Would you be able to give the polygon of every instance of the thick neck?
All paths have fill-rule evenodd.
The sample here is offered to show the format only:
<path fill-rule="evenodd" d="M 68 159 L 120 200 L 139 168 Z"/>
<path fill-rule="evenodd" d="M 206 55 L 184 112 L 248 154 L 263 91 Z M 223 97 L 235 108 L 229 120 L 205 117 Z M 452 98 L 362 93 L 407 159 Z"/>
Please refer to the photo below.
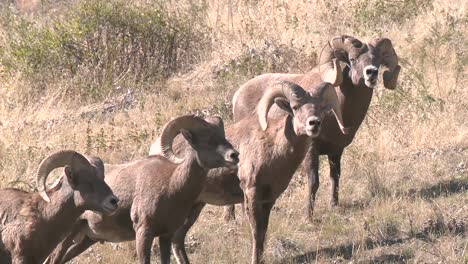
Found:
<path fill-rule="evenodd" d="M 40 241 L 38 246 L 43 248 L 44 258 L 48 255 L 53 248 L 53 246 L 60 242 L 69 232 L 73 226 L 76 220 L 85 210 L 76 206 L 75 202 L 74 191 L 65 180 L 54 191 L 49 191 L 48 194 L 50 198 L 50 202 L 48 203 L 41 199 L 38 201 L 38 211 L 41 215 L 42 225 L 44 228 L 36 231 L 46 233 L 41 236 L 46 240 L 44 241 Z M 48 247 L 52 245 L 52 249 Z"/>
<path fill-rule="evenodd" d="M 306 152 L 304 150 L 306 145 L 309 138 L 307 135 L 297 135 L 294 130 L 293 121 L 293 117 L 288 115 L 284 118 L 278 119 L 271 122 L 271 130 L 275 135 L 275 150 L 274 152 L 279 154 L 282 153 L 292 157 L 292 160 L 297 160 L 296 155 L 302 155 Z"/>
<path fill-rule="evenodd" d="M 199 162 L 197 160 L 196 153 L 192 149 L 185 151 L 184 161 L 177 166 L 172 175 L 170 183 L 170 189 L 177 191 L 182 191 L 187 188 L 194 189 L 200 189 L 203 187 L 206 176 L 208 170 L 200 166 Z"/>
<path fill-rule="evenodd" d="M 373 89 L 365 86 L 362 79 L 360 85 L 354 86 L 350 77 L 349 68 L 345 68 L 343 72 L 343 82 L 341 86 L 337 89 L 337 93 L 339 98 L 340 104 L 343 114 L 343 120 L 345 127 L 351 127 L 354 132 L 357 130 L 365 117 L 371 101 L 373 93 Z"/>
<path fill-rule="evenodd" d="M 72 226 L 74 222 L 85 210 L 84 208 L 80 208 L 76 206 L 74 197 L 75 193 L 73 189 L 69 186 L 68 182 L 64 180 L 59 187 L 55 191 L 48 194 L 50 198 L 50 203 L 43 202 L 42 204 L 43 208 L 42 213 L 42 217 L 43 221 L 47 223 L 47 225 L 65 229 Z"/>
<path fill-rule="evenodd" d="M 359 85 L 355 87 L 350 77 L 350 70 L 348 66 L 343 69 L 343 83 L 338 87 L 336 89 L 340 104 L 341 109 L 343 113 L 343 120 L 345 127 L 352 127 L 352 135 L 356 132 L 365 117 L 372 98 L 373 90 L 374 89 L 366 87 L 362 78 Z M 301 80 L 298 80 L 298 84 L 310 89 L 323 81 L 320 76 L 318 68 L 314 68 L 303 76 Z"/>

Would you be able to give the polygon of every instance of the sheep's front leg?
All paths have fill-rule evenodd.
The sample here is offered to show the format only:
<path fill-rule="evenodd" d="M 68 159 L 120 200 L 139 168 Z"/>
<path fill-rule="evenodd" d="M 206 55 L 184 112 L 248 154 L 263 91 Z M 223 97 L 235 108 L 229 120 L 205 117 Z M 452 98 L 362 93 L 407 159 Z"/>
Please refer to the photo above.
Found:
<path fill-rule="evenodd" d="M 252 242 L 252 264 L 264 263 L 263 262 L 264 242 L 268 226 L 269 218 L 271 210 L 275 202 L 262 203 L 264 204 L 259 203 L 256 196 L 257 196 L 255 188 L 250 188 L 243 192 L 244 194 L 245 205 L 249 222 L 251 228 Z"/>
<path fill-rule="evenodd" d="M 330 166 L 330 177 L 332 181 L 331 188 L 331 192 L 332 194 L 330 204 L 331 207 L 336 206 L 338 205 L 339 199 L 339 182 L 341 174 L 341 159 L 343 151 L 343 149 L 342 149 L 337 153 L 328 155 L 329 164 Z"/>
<path fill-rule="evenodd" d="M 137 255 L 140 264 L 150 264 L 151 250 L 152 243 L 154 238 L 154 234 L 148 226 L 144 225 L 137 225 L 135 229 L 136 235 L 136 247 Z"/>
<path fill-rule="evenodd" d="M 172 249 L 178 263 L 181 264 L 188 264 L 189 262 L 187 254 L 185 248 L 185 238 L 188 232 L 198 218 L 202 210 L 206 204 L 204 203 L 196 203 L 192 208 L 190 212 L 183 225 L 177 230 L 172 239 Z"/>
<path fill-rule="evenodd" d="M 77 234 L 84 232 L 86 231 L 84 230 L 87 226 L 87 221 L 85 220 L 79 220 L 73 227 L 73 228 L 69 235 L 60 243 L 57 246 L 49 256 L 48 260 L 43 264 L 57 264 L 64 263 L 63 259 L 68 249 L 74 244 L 74 240 Z"/>
<path fill-rule="evenodd" d="M 48 259 L 44 264 L 58 264 L 62 263 L 62 260 L 65 254 L 70 247 L 74 244 L 73 239 L 73 235 L 69 235 L 60 243 L 57 246 L 51 254 Z"/>
<path fill-rule="evenodd" d="M 86 250 L 97 242 L 97 241 L 92 240 L 87 236 L 85 236 L 82 240 L 72 245 L 66 252 L 62 259 L 63 260 L 57 263 L 65 263 L 77 256 Z"/>
<path fill-rule="evenodd" d="M 309 192 L 306 213 L 307 221 L 312 222 L 313 214 L 315 205 L 316 197 L 317 192 L 319 187 L 319 153 L 318 148 L 313 142 L 309 149 L 303 162 L 308 179 Z"/>
<path fill-rule="evenodd" d="M 161 236 L 160 235 L 159 240 L 160 254 L 161 264 L 170 264 L 171 246 L 171 244 L 172 234 L 169 235 Z"/>

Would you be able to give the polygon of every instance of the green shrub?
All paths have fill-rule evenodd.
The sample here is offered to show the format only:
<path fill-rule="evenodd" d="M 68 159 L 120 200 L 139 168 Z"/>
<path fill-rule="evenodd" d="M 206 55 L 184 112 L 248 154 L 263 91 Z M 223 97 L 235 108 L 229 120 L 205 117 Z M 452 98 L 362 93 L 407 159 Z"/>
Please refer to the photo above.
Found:
<path fill-rule="evenodd" d="M 431 114 L 446 111 L 452 107 L 463 103 L 460 93 L 461 88 L 466 80 L 466 76 L 465 72 L 468 61 L 466 53 L 467 48 L 466 45 L 467 37 L 464 32 L 467 19 L 466 17 L 460 18 L 453 16 L 451 10 L 445 11 L 439 11 L 441 19 L 435 20 L 428 25 L 429 32 L 425 37 L 418 41 L 412 39 L 408 40 L 412 47 L 410 51 L 405 54 L 400 54 L 400 64 L 403 70 L 400 74 L 399 84 L 397 93 L 387 93 L 381 98 L 380 105 L 394 112 L 408 110 L 408 104 L 424 118 Z"/>
<path fill-rule="evenodd" d="M 69 9 L 66 15 L 45 25 L 39 25 L 10 14 L 3 21 L 11 30 L 8 35 L 8 50 L 2 53 L 2 63 L 11 71 L 23 71 L 30 78 L 36 89 L 44 86 L 48 83 L 69 77 L 73 77 L 73 92 L 83 96 L 98 98 L 109 94 L 114 86 L 126 82 L 137 84 L 164 79 L 175 73 L 186 70 L 195 63 L 200 61 L 209 46 L 206 40 L 207 29 L 200 20 L 193 19 L 189 14 L 181 15 L 171 14 L 159 6 L 134 7 L 121 1 L 84 0 Z"/>
<path fill-rule="evenodd" d="M 390 24 L 395 24 L 400 25 L 421 13 L 432 8 L 432 0 L 407 0 L 389 1 L 374 0 L 370 1 L 358 1 L 353 9 L 354 25 L 354 29 L 358 32 L 365 32 L 366 29 L 376 32 L 382 32 L 386 29 L 388 29 Z"/>
<path fill-rule="evenodd" d="M 239 83 L 243 83 L 254 77 L 268 72 L 279 73 L 295 72 L 299 73 L 311 69 L 317 59 L 317 54 L 314 53 L 304 56 L 304 51 L 300 49 L 292 47 L 272 41 L 265 41 L 264 45 L 260 47 L 250 47 L 244 46 L 243 52 L 235 58 L 229 60 L 214 71 L 214 77 L 216 80 L 216 85 L 224 89 L 227 87 L 238 87 Z"/>

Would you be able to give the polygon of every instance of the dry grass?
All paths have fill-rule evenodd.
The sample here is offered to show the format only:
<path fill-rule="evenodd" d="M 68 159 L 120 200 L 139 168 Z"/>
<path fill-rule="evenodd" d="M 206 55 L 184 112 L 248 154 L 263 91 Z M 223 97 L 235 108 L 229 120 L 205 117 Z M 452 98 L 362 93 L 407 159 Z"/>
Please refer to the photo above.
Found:
<path fill-rule="evenodd" d="M 344 153 L 340 207 L 333 210 L 327 207 L 330 198 L 327 163 L 322 159 L 322 178 L 314 224 L 307 224 L 303 221 L 307 180 L 299 173 L 273 209 L 268 233 L 266 255 L 267 263 L 468 263 L 468 241 L 463 227 L 468 221 L 468 117 L 467 62 L 468 25 L 467 1 L 420 0 L 386 1 L 316 1 L 219 1 L 209 0 L 194 4 L 189 1 L 170 1 L 168 8 L 171 12 L 192 14 L 204 20 L 211 31 L 209 35 L 212 52 L 186 71 L 173 73 L 171 78 L 150 83 L 133 83 L 125 80 L 103 99 L 93 101 L 69 93 L 73 79 L 47 84 L 40 96 L 30 93 L 30 81 L 21 70 L 6 72 L 0 63 L 0 187 L 14 186 L 30 190 L 35 168 L 41 159 L 53 150 L 69 148 L 100 156 L 108 163 L 123 162 L 144 156 L 162 125 L 171 118 L 183 113 L 218 114 L 230 120 L 230 100 L 235 90 L 249 78 L 266 71 L 303 72 L 313 68 L 320 46 L 333 35 L 348 34 L 365 41 L 376 36 L 390 37 L 403 65 L 398 91 L 387 91 L 378 86 L 367 117 L 352 145 Z M 221 217 L 222 208 L 208 206 L 191 232 L 188 241 L 191 260 L 195 263 L 247 263 L 250 258 L 250 237 L 247 223 L 224 223 Z M 135 263 L 134 243 L 116 244 L 97 245 L 80 257 L 75 263 Z M 26 17 L 47 25 L 50 12 L 59 17 L 67 8 L 66 1 L 44 1 L 39 7 L 28 7 Z M 0 29 L 0 47 L 6 47 L 8 27 Z M 148 1 L 134 0 L 131 4 L 144 7 Z"/>

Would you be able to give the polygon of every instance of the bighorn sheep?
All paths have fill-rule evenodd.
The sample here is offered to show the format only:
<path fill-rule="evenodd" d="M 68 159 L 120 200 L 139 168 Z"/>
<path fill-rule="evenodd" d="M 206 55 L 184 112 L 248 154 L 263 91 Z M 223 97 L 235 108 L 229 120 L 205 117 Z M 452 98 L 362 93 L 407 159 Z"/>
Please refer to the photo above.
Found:
<path fill-rule="evenodd" d="M 59 245 L 51 256 L 51 263 L 62 263 L 76 256 L 98 241 L 118 242 L 136 240 L 136 247 L 139 263 L 150 263 L 151 247 L 154 237 L 159 236 L 161 263 L 169 263 L 171 242 L 172 235 L 183 223 L 198 197 L 204 186 L 206 175 L 209 169 L 225 166 L 235 170 L 239 161 L 238 153 L 226 139 L 222 120 L 218 117 L 211 117 L 204 119 L 190 115 L 179 117 L 171 121 L 163 128 L 158 145 L 160 155 L 155 155 L 126 164 L 116 165 L 106 165 L 106 181 L 121 198 L 119 209 L 112 216 L 103 216 L 92 213 L 85 213 L 73 232 Z M 172 149 L 173 140 L 178 134 L 182 135 L 190 146 L 181 158 L 175 155 Z"/>
<path fill-rule="evenodd" d="M 286 188 L 297 167 L 301 162 L 306 153 L 307 146 L 310 139 L 319 135 L 321 126 L 319 121 L 331 108 L 341 125 L 341 113 L 333 86 L 325 82 L 309 92 L 304 91 L 301 87 L 289 82 L 281 82 L 273 85 L 264 95 L 258 105 L 257 110 L 258 117 L 254 116 L 245 118 L 227 126 L 226 134 L 229 139 L 240 151 L 241 160 L 238 172 L 224 169 L 214 169 L 209 171 L 205 187 L 183 226 L 178 230 L 173 238 L 173 251 L 179 263 L 188 263 L 188 258 L 184 246 L 184 240 L 187 232 L 197 219 L 205 204 L 225 205 L 245 202 L 251 227 L 253 243 L 252 248 L 252 263 L 258 263 L 261 259 L 270 210 L 279 196 Z M 271 119 L 267 123 L 267 116 L 274 102 L 290 114 L 278 119 Z M 180 152 L 188 148 L 180 143 L 176 147 Z"/>
<path fill-rule="evenodd" d="M 104 181 L 104 167 L 102 162 L 98 157 L 87 158 L 74 151 L 59 151 L 42 160 L 37 173 L 37 180 L 42 189 L 41 193 L 30 193 L 12 188 L 0 190 L 0 263 L 31 264 L 42 263 L 52 251 L 57 244 L 70 232 L 75 222 L 85 210 L 92 210 L 103 213 L 112 213 L 117 207 L 118 199 Z M 47 192 L 45 186 L 46 180 L 50 172 L 58 167 L 64 167 L 64 176 Z"/>
<path fill-rule="evenodd" d="M 233 107 L 234 121 L 239 120 L 252 114 L 259 100 L 268 89 L 271 83 L 279 79 L 286 80 L 297 83 L 306 89 L 312 89 L 325 78 L 329 78 L 333 68 L 332 63 L 337 59 L 347 64 L 342 73 L 342 79 L 336 79 L 335 84 L 341 83 L 336 89 L 343 114 L 343 125 L 351 129 L 348 134 L 343 134 L 334 118 L 329 115 L 323 119 L 322 132 L 318 138 L 314 139 L 303 163 L 306 169 L 306 173 L 309 179 L 309 194 L 307 210 L 307 216 L 310 222 L 313 214 L 315 198 L 319 185 L 319 155 L 328 155 L 330 170 L 330 177 L 332 181 L 331 189 L 332 195 L 330 205 L 335 207 L 338 203 L 339 181 L 341 173 L 341 158 L 344 148 L 351 143 L 367 112 L 373 93 L 373 89 L 377 83 L 380 66 L 383 72 L 383 83 L 386 88 L 392 90 L 396 88 L 400 68 L 397 55 L 390 40 L 386 38 L 376 38 L 365 44 L 353 37 L 345 36 L 336 37 L 329 41 L 322 52 L 319 66 L 304 74 L 291 74 L 271 73 L 261 75 L 249 81 L 240 87 L 233 97 Z M 225 211 L 225 218 L 229 219 L 233 217 L 234 210 L 233 206 Z M 271 111 L 277 116 L 286 116 L 284 112 Z"/>

